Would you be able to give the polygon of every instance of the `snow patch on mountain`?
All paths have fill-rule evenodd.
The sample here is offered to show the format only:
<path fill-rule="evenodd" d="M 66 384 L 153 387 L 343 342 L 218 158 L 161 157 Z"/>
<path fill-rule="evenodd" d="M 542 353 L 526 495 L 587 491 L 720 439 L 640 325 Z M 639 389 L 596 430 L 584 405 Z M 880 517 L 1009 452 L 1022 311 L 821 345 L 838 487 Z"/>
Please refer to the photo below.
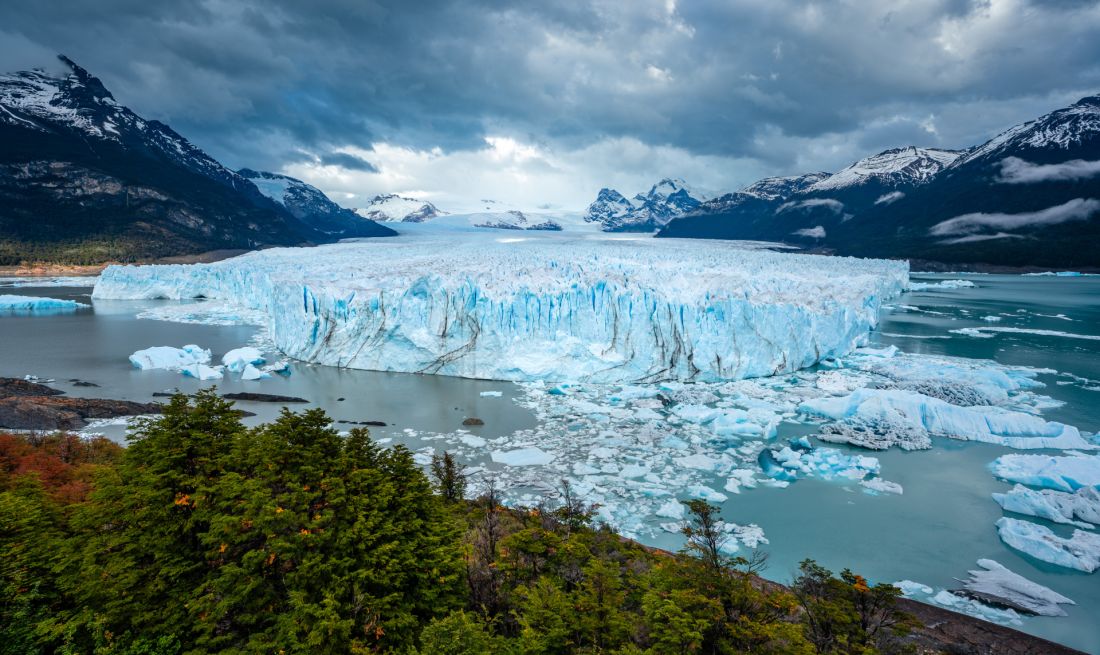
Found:
<path fill-rule="evenodd" d="M 584 217 L 586 221 L 600 223 L 605 231 L 652 231 L 664 226 L 671 220 L 694 210 L 700 206 L 704 198 L 702 194 L 691 189 L 683 180 L 676 178 L 664 178 L 644 193 L 639 193 L 629 200 L 616 190 L 604 188 L 586 211 Z"/>
<path fill-rule="evenodd" d="M 368 202 L 367 206 L 355 209 L 360 216 L 379 222 L 400 222 L 417 223 L 425 221 L 447 214 L 441 211 L 430 202 L 392 194 L 378 194 Z"/>
<path fill-rule="evenodd" d="M 926 182 L 961 156 L 963 152 L 910 146 L 902 148 L 891 149 L 858 161 L 844 169 L 806 188 L 806 192 L 831 191 L 860 185 L 873 180 L 893 187 L 903 184 L 918 184 Z"/>

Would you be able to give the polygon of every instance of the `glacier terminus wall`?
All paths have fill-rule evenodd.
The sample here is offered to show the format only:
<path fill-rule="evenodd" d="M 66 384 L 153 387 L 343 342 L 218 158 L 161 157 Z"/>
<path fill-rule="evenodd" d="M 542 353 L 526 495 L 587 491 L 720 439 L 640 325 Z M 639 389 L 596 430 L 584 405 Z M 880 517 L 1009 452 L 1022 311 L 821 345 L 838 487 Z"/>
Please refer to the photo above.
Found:
<path fill-rule="evenodd" d="M 908 282 L 907 263 L 772 252 L 751 244 L 601 235 L 543 234 L 510 238 L 507 232 L 420 234 L 307 248 L 270 249 L 211 264 L 108 267 L 96 285 L 94 299 L 217 299 L 264 313 L 273 342 L 290 357 L 330 366 L 519 381 L 653 382 L 667 380 L 720 381 L 772 375 L 807 367 L 860 346 L 877 321 L 881 303 L 900 293 Z"/>

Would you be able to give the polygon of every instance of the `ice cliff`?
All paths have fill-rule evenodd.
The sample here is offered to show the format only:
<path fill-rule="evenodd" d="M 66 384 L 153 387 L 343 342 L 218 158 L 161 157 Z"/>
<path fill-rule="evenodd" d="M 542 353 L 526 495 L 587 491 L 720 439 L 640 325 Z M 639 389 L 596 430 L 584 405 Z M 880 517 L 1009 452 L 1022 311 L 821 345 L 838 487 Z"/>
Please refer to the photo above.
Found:
<path fill-rule="evenodd" d="M 614 382 L 677 380 L 712 381 L 740 379 L 789 372 L 853 350 L 876 324 L 881 303 L 901 292 L 909 280 L 906 263 L 788 254 L 741 248 L 735 243 L 553 235 L 510 238 L 476 235 L 416 235 L 379 242 L 350 242 L 314 248 L 269 249 L 213 264 L 109 267 L 94 288 L 95 299 L 214 298 L 264 313 L 275 345 L 291 357 L 331 366 L 523 381 L 536 380 Z"/>

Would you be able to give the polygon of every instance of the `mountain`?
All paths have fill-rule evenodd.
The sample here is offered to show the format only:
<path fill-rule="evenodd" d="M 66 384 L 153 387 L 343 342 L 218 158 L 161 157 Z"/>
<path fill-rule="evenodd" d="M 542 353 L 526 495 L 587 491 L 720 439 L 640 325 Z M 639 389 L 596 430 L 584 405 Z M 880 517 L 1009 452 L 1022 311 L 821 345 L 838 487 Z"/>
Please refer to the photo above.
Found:
<path fill-rule="evenodd" d="M 560 224 L 548 218 L 537 222 L 519 210 L 507 210 L 509 211 L 478 214 L 470 214 L 474 227 L 498 229 L 523 230 L 558 231 L 563 229 Z"/>
<path fill-rule="evenodd" d="M 963 151 L 911 147 L 889 150 L 865 159 L 793 193 L 765 201 L 727 194 L 668 224 L 657 236 L 767 240 L 788 242 L 846 255 L 902 258 L 945 265 L 986 265 L 994 267 L 1100 268 L 1100 249 L 1094 247 L 1100 237 L 1100 96 L 1092 96 L 1036 119 L 1013 127 L 985 143 Z"/>
<path fill-rule="evenodd" d="M 72 263 L 146 260 L 163 256 L 193 254 L 216 249 L 250 249 L 270 245 L 294 245 L 323 242 L 346 236 L 374 236 L 392 232 L 364 221 L 339 234 L 325 232 L 305 223 L 261 193 L 253 183 L 213 159 L 162 122 L 144 119 L 117 102 L 102 82 L 64 56 L 59 57 L 69 72 L 58 77 L 39 70 L 0 74 L 0 232 L 0 265 L 36 260 Z"/>
<path fill-rule="evenodd" d="M 259 171 L 245 168 L 237 171 L 237 174 L 253 183 L 262 194 L 280 204 L 296 218 L 306 224 L 327 234 L 340 235 L 363 229 L 364 224 L 377 230 L 379 236 L 393 231 L 361 217 L 354 211 L 339 206 L 325 195 L 321 190 L 298 179 L 281 174 Z"/>
<path fill-rule="evenodd" d="M 420 223 L 445 214 L 439 210 L 430 202 L 400 196 L 396 194 L 375 195 L 366 206 L 355 210 L 359 215 L 374 221 L 385 222 L 399 222 Z"/>
<path fill-rule="evenodd" d="M 688 188 L 684 180 L 667 178 L 653 185 L 648 192 L 636 194 L 632 200 L 628 200 L 618 191 L 606 188 L 601 189 L 596 199 L 587 209 L 584 216 L 585 221 L 600 223 L 604 231 L 623 231 L 644 232 L 653 231 L 665 225 L 674 218 L 696 209 L 702 202 L 701 197 Z"/>

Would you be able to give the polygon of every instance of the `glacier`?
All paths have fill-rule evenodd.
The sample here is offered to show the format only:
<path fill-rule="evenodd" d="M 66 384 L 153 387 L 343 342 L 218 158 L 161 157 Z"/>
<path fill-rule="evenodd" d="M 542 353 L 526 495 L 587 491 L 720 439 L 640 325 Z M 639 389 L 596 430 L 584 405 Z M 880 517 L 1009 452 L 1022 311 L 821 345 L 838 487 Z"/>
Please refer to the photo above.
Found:
<path fill-rule="evenodd" d="M 108 267 L 92 292 L 95 299 L 210 299 L 262 312 L 275 345 L 287 355 L 308 362 L 341 367 L 519 381 L 653 382 L 664 380 L 723 381 L 791 372 L 847 353 L 865 342 L 883 302 L 899 294 L 908 282 L 908 266 L 902 262 L 798 255 L 738 247 L 736 243 L 561 234 L 511 240 L 455 231 L 444 234 L 414 233 L 381 242 L 362 241 L 307 248 L 269 249 L 210 264 Z"/>

